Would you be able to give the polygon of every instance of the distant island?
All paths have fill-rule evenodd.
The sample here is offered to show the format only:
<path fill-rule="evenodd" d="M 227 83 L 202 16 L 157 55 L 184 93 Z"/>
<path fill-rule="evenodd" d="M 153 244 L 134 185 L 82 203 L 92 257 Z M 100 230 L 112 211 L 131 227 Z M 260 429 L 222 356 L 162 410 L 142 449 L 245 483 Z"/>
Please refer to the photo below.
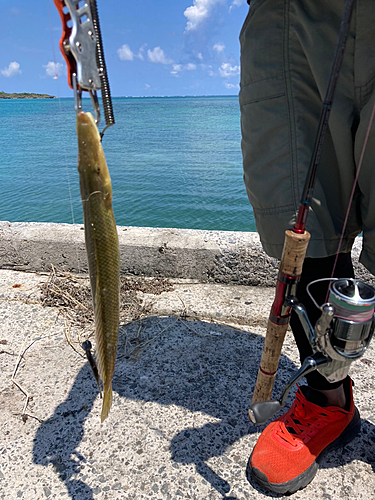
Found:
<path fill-rule="evenodd" d="M 0 99 L 45 99 L 47 98 L 54 99 L 57 97 L 46 94 L 28 93 L 8 93 L 0 91 Z"/>

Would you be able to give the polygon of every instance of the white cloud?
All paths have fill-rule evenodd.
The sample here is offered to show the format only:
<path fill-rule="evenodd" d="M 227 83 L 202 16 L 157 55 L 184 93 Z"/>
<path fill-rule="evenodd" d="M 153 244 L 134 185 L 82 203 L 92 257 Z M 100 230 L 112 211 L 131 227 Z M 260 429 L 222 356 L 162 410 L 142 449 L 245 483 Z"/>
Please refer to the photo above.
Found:
<path fill-rule="evenodd" d="M 230 10 L 234 7 L 239 7 L 246 3 L 246 0 L 233 0 L 232 4 L 231 5 L 229 10 Z"/>
<path fill-rule="evenodd" d="M 224 51 L 225 47 L 226 46 L 222 43 L 215 43 L 213 46 L 213 50 L 214 50 L 218 53 L 220 53 Z"/>
<path fill-rule="evenodd" d="M 215 76 L 215 74 L 213 70 L 212 71 L 212 67 L 211 65 L 201 64 L 200 66 L 203 70 L 207 72 L 210 77 Z"/>
<path fill-rule="evenodd" d="M 134 55 L 129 46 L 130 45 L 125 44 L 117 50 L 117 53 L 121 61 L 133 61 L 134 57 Z"/>
<path fill-rule="evenodd" d="M 46 75 L 55 79 L 57 79 L 58 76 L 62 74 L 63 68 L 63 64 L 59 63 L 49 62 L 47 64 L 42 66 L 46 69 Z"/>
<path fill-rule="evenodd" d="M 191 71 L 196 70 L 197 65 L 192 63 L 188 63 L 184 65 L 180 64 L 173 64 L 173 69 L 170 73 L 174 76 L 178 76 L 179 73 L 183 71 Z"/>
<path fill-rule="evenodd" d="M 147 52 L 148 58 L 150 62 L 155 63 L 168 64 L 172 64 L 173 60 L 169 58 L 165 55 L 163 50 L 158 46 L 159 47 L 155 47 L 151 52 L 150 48 Z"/>
<path fill-rule="evenodd" d="M 18 68 L 20 68 L 20 64 L 18 62 L 14 61 L 15 62 L 11 62 L 8 67 L 1 70 L 1 74 L 4 76 L 9 78 L 22 73 L 22 71 Z"/>
<path fill-rule="evenodd" d="M 230 63 L 222 63 L 222 64 L 219 69 L 220 76 L 224 78 L 226 78 L 236 76 L 240 74 L 240 66 L 233 66 L 232 67 Z"/>
<path fill-rule="evenodd" d="M 197 29 L 199 25 L 207 19 L 210 15 L 215 6 L 226 1 L 227 0 L 193 0 L 193 5 L 187 8 L 184 12 L 184 16 L 188 19 L 186 27 L 185 32 L 193 31 Z"/>
<path fill-rule="evenodd" d="M 171 75 L 176 76 L 176 78 L 181 71 L 182 71 L 182 65 L 180 64 L 173 64 L 173 70 L 171 71 Z"/>
<path fill-rule="evenodd" d="M 225 81 L 224 86 L 228 89 L 232 89 L 236 88 L 237 89 L 239 88 L 239 84 L 233 84 L 226 82 Z"/>
<path fill-rule="evenodd" d="M 139 48 L 138 55 L 135 57 L 137 57 L 141 60 L 143 61 L 144 59 L 143 53 L 147 44 L 143 44 L 140 49 Z"/>
<path fill-rule="evenodd" d="M 141 60 L 145 60 L 143 55 L 145 44 L 139 49 L 138 54 L 135 54 L 130 48 L 128 44 L 123 44 L 117 51 L 118 56 L 121 61 L 133 61 L 135 57 Z"/>

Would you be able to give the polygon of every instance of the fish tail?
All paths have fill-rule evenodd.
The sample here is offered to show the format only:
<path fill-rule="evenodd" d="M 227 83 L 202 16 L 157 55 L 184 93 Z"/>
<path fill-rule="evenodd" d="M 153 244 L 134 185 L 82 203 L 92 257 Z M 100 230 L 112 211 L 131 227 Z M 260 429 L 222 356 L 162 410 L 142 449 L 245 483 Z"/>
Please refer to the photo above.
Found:
<path fill-rule="evenodd" d="M 102 408 L 101 417 L 101 423 L 106 419 L 109 413 L 112 403 L 112 384 L 111 381 L 109 385 L 104 387 L 104 391 Z"/>

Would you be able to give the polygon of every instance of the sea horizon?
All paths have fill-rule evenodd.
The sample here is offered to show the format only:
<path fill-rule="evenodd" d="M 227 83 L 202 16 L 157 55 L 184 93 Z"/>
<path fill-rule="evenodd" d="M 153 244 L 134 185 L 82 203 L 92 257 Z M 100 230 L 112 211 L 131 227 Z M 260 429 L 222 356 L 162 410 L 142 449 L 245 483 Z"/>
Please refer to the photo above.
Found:
<path fill-rule="evenodd" d="M 184 95 L 145 95 L 135 96 L 131 95 L 125 96 L 111 96 L 112 99 L 131 98 L 193 98 L 213 98 L 217 97 L 224 98 L 222 97 L 234 98 L 238 98 L 238 94 L 229 95 L 225 94 L 201 94 L 195 95 L 191 94 L 186 94 Z M 6 94 L 28 94 L 43 95 L 43 93 L 35 92 L 6 92 Z M 53 94 L 48 94 L 57 99 L 70 99 L 74 100 L 74 96 L 57 96 Z M 83 94 L 82 99 L 84 100 L 91 101 L 90 97 L 86 97 Z M 0 99 L 5 101 L 10 100 L 19 100 L 16 98 L 14 99 Z M 41 100 L 50 100 L 47 98 L 41 98 Z M 101 100 L 101 96 L 99 94 L 99 100 Z"/>

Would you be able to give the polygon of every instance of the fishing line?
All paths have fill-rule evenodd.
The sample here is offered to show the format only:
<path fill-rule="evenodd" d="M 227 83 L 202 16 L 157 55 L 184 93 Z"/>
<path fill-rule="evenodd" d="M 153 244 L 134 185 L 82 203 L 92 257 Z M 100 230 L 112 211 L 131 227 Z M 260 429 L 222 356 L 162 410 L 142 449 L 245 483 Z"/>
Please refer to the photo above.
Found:
<path fill-rule="evenodd" d="M 50 31 L 52 50 L 54 67 L 55 69 L 55 77 L 52 79 L 56 80 L 57 90 L 58 105 L 59 111 L 60 116 L 63 116 L 63 109 L 61 99 L 61 95 L 59 83 L 58 67 L 57 65 L 55 52 L 54 45 L 54 41 L 52 25 L 51 17 L 50 0 L 45 0 L 47 1 L 49 24 Z M 72 224 L 75 225 L 74 209 L 73 205 L 72 192 L 69 172 L 69 168 L 67 156 L 66 151 L 64 147 L 61 148 L 63 155 L 63 162 L 65 166 L 65 171 L 67 182 L 69 202 Z M 81 271 L 80 262 L 77 245 L 76 247 L 76 254 L 78 273 L 82 272 Z M 64 133 L 59 136 L 63 137 Z"/>
<path fill-rule="evenodd" d="M 47 0 L 48 14 L 49 23 L 51 40 L 52 49 L 54 65 L 55 69 L 55 75 L 54 79 L 58 79 L 58 77 L 56 61 L 54 46 L 54 42 L 52 28 L 51 16 L 51 12 L 50 7 L 49 0 Z"/>

